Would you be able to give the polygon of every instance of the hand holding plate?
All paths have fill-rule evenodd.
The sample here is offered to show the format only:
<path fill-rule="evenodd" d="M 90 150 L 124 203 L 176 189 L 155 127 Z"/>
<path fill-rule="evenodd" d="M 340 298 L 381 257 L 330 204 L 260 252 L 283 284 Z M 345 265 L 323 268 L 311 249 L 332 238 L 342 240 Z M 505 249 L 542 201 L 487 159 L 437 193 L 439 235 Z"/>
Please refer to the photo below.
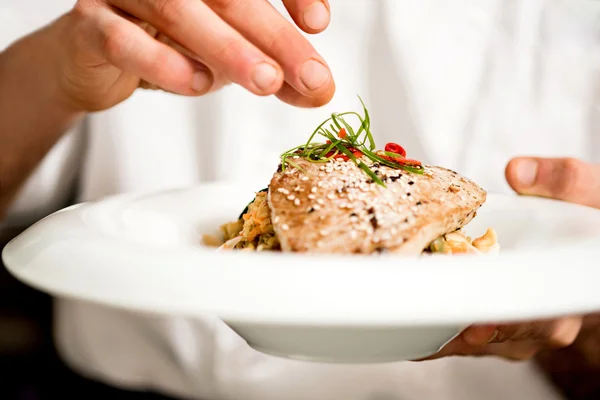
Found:
<path fill-rule="evenodd" d="M 429 360 L 453 355 L 470 356 L 498 356 L 513 360 L 528 360 L 543 350 L 564 348 L 572 345 L 581 333 L 583 322 L 589 320 L 599 321 L 588 317 L 572 316 L 551 320 L 509 324 L 504 324 L 469 327 Z M 511 160 L 506 169 L 506 177 L 510 186 L 519 194 L 544 197 L 600 208 L 600 166 L 589 164 L 579 160 L 570 158 L 545 158 L 524 157 Z"/>
<path fill-rule="evenodd" d="M 435 359 L 450 356 L 497 356 L 516 361 L 532 359 L 540 350 L 563 348 L 569 346 L 575 341 L 581 330 L 583 318 L 578 316 L 572 316 L 558 319 L 522 323 L 474 326 L 468 328 L 446 346 L 437 354 L 427 359 Z"/>

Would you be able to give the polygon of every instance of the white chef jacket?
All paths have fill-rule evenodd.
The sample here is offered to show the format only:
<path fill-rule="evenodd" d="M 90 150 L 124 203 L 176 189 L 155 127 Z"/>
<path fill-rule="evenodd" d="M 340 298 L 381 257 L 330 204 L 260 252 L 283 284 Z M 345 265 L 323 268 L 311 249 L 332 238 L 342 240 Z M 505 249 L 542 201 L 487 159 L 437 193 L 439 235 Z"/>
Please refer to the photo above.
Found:
<path fill-rule="evenodd" d="M 90 115 L 53 149 L 24 187 L 2 225 L 29 223 L 65 205 L 69 188 L 77 187 L 77 201 L 93 200 L 116 193 L 157 190 L 194 185 L 204 181 L 270 178 L 281 151 L 299 144 L 332 111 L 361 110 L 356 94 L 362 96 L 370 110 L 375 137 L 380 145 L 390 140 L 401 143 L 412 157 L 458 170 L 492 192 L 508 191 L 503 172 L 506 162 L 515 155 L 570 156 L 596 161 L 600 158 L 600 65 L 598 37 L 600 33 L 600 2 L 585 0 L 330 0 L 333 18 L 327 32 L 309 38 L 331 66 L 338 87 L 335 98 L 327 107 L 315 110 L 295 109 L 272 98 L 258 98 L 233 85 L 211 96 L 193 99 L 157 92 L 138 92 L 114 109 Z M 56 299 L 55 341 L 64 360 L 80 374 L 116 386 L 137 390 L 152 390 L 193 399 L 268 400 L 383 400 L 431 399 L 436 400 L 557 400 L 561 398 L 532 363 L 512 363 L 493 358 L 454 358 L 422 363 L 405 362 L 377 365 L 325 365 L 275 358 L 254 351 L 226 325 L 211 317 L 193 319 L 174 316 L 144 315 L 66 299 Z M 2 47 L 71 8 L 74 0 L 22 0 L 0 3 L 0 43 Z"/>

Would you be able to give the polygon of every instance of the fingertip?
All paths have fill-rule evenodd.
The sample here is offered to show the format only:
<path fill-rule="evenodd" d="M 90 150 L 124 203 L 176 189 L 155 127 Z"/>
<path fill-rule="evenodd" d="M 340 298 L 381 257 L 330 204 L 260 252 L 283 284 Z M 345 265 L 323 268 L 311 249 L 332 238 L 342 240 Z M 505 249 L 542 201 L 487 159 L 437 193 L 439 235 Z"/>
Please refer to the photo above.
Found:
<path fill-rule="evenodd" d="M 317 98 L 331 91 L 332 84 L 334 86 L 332 74 L 328 66 L 322 60 L 311 58 L 303 63 L 300 67 L 296 85 L 301 92 L 306 96 L 312 98 Z"/>
<path fill-rule="evenodd" d="M 568 317 L 557 320 L 554 325 L 552 331 L 548 340 L 549 344 L 552 348 L 563 348 L 572 345 L 578 337 L 583 325 L 583 317 L 577 316 Z"/>
<path fill-rule="evenodd" d="M 439 359 L 447 357 L 458 356 L 463 356 L 472 354 L 476 351 L 476 347 L 473 346 L 466 342 L 462 334 L 456 337 L 439 349 L 437 353 L 419 360 L 417 361 L 427 361 Z"/>
<path fill-rule="evenodd" d="M 303 31 L 309 34 L 317 34 L 323 32 L 329 26 L 331 19 L 331 9 L 328 0 L 283 0 L 284 3 L 290 15 L 298 27 Z"/>
<path fill-rule="evenodd" d="M 162 89 L 168 92 L 184 96 L 195 97 L 199 97 L 217 91 L 230 84 L 231 82 L 216 74 L 208 67 L 192 59 L 188 58 L 189 68 L 188 72 L 181 72 L 178 76 L 180 80 L 171 84 L 167 83 L 165 86 L 161 86 Z M 186 84 L 185 77 L 189 77 Z"/>
<path fill-rule="evenodd" d="M 313 34 L 319 33 L 325 30 L 329 26 L 331 17 L 330 10 L 326 2 L 320 1 L 316 1 L 303 10 L 301 16 L 301 27 L 306 33 Z"/>
<path fill-rule="evenodd" d="M 318 108 L 326 105 L 329 104 L 332 99 L 334 94 L 334 90 L 329 91 L 328 89 L 328 91 L 320 95 L 312 97 L 308 97 L 307 106 L 309 108 Z"/>
<path fill-rule="evenodd" d="M 251 74 L 251 86 L 249 89 L 255 94 L 261 96 L 266 96 L 274 94 L 279 91 L 283 83 L 283 73 L 279 67 L 267 62 L 263 62 L 255 66 Z"/>
<path fill-rule="evenodd" d="M 212 74 L 208 70 L 204 69 L 197 69 L 192 76 L 192 83 L 191 87 L 194 95 L 201 95 L 205 94 L 210 91 L 214 81 Z"/>
<path fill-rule="evenodd" d="M 335 82 L 332 77 L 328 85 L 324 88 L 325 89 L 313 98 L 313 107 L 320 107 L 328 104 L 333 98 L 335 94 L 336 86 Z"/>
<path fill-rule="evenodd" d="M 295 107 L 306 108 L 317 108 L 327 104 L 331 101 L 335 92 L 335 84 L 333 88 L 325 92 L 321 95 L 313 97 L 308 97 L 303 95 L 285 81 L 280 89 L 276 94 L 276 97 L 280 100 Z"/>
<path fill-rule="evenodd" d="M 470 346 L 476 347 L 480 347 L 490 343 L 494 341 L 498 337 L 498 332 L 495 326 L 477 326 L 475 327 L 471 327 L 465 330 L 461 335 L 466 344 Z"/>
<path fill-rule="evenodd" d="M 516 159 L 511 159 L 507 164 L 504 171 L 505 175 L 505 178 L 510 187 L 514 190 L 518 192 L 518 185 L 515 185 L 516 180 L 515 171 L 515 166 L 518 162 L 518 159 L 514 158 Z"/>
<path fill-rule="evenodd" d="M 511 187 L 514 190 L 518 193 L 524 193 L 526 192 L 535 185 L 538 176 L 539 164 L 539 160 L 532 157 L 521 157 L 510 160 L 505 169 L 505 175 L 507 182 Z"/>

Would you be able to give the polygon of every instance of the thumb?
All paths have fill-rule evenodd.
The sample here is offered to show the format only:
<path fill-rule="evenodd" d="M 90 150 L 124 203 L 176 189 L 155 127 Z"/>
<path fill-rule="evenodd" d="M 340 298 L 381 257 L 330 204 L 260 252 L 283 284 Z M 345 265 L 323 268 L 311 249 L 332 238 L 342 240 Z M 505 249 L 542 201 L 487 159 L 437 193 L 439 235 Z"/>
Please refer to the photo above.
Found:
<path fill-rule="evenodd" d="M 520 157 L 512 160 L 508 163 L 505 173 L 507 181 L 514 191 L 520 194 L 552 198 L 559 200 L 571 202 L 593 207 L 600 208 L 600 165 L 589 164 L 573 158 L 548 158 Z"/>

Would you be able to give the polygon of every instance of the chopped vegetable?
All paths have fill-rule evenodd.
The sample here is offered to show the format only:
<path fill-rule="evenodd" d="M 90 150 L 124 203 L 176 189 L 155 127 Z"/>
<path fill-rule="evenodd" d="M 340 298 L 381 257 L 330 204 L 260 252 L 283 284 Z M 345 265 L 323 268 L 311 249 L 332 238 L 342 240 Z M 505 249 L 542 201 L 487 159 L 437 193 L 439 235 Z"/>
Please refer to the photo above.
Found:
<path fill-rule="evenodd" d="M 397 163 L 404 166 L 420 166 L 422 165 L 420 161 L 416 160 L 399 157 L 398 155 L 389 155 L 395 153 L 384 152 L 383 154 L 379 154 L 380 157 L 391 162 Z"/>
<path fill-rule="evenodd" d="M 241 213 L 238 218 L 240 221 L 243 217 L 243 215 L 247 213 L 249 207 L 255 200 L 253 199 L 245 208 Z M 268 192 L 268 188 L 265 188 L 256 193 L 256 194 L 264 192 Z"/>
<path fill-rule="evenodd" d="M 402 157 L 406 157 L 406 150 L 401 146 L 395 143 L 391 142 L 385 145 L 385 152 L 388 152 L 393 153 L 402 156 Z"/>
<path fill-rule="evenodd" d="M 258 251 L 265 250 L 273 250 L 279 248 L 279 242 L 275 234 L 271 217 L 270 209 L 268 205 L 268 193 L 264 190 L 258 192 L 253 202 L 249 204 L 247 213 L 246 211 L 240 220 L 226 224 L 221 227 L 225 241 L 229 241 L 241 236 L 241 240 L 237 241 L 229 242 L 234 243 L 234 247 L 241 250 L 248 249 L 254 249 Z"/>

